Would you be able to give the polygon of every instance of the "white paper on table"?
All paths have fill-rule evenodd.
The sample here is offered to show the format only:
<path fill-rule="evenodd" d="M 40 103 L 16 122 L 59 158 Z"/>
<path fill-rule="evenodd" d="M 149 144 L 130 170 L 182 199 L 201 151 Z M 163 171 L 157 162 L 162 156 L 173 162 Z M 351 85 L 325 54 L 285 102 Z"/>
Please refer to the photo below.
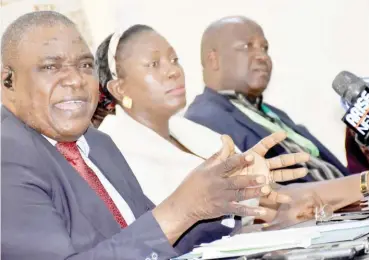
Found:
<path fill-rule="evenodd" d="M 369 229 L 369 220 L 364 221 L 350 222 L 344 223 L 314 226 L 273 231 L 268 231 L 253 233 L 241 234 L 230 237 L 224 237 L 221 239 L 207 244 L 203 244 L 199 247 L 194 249 L 192 252 L 176 259 L 191 259 L 195 257 L 203 257 L 200 259 L 208 259 L 221 258 L 245 255 L 249 255 L 277 250 L 300 247 L 306 248 L 312 244 L 312 241 L 325 240 L 333 235 L 340 240 L 338 234 L 350 232 L 351 230 L 356 232 L 359 229 L 364 230 Z M 355 234 L 352 235 L 344 237 L 351 240 Z"/>
<path fill-rule="evenodd" d="M 232 251 L 219 251 L 214 248 L 210 247 L 205 247 L 197 248 L 190 253 L 179 257 L 174 259 L 180 260 L 189 259 L 193 260 L 196 259 L 206 260 L 204 259 L 216 259 L 232 257 L 252 255 L 260 253 L 286 249 L 293 248 L 308 248 L 311 244 L 311 238 L 307 238 L 302 241 L 297 241 L 294 243 L 271 247 L 261 247 L 257 249 L 244 249 Z"/>
<path fill-rule="evenodd" d="M 218 250 L 219 251 L 229 251 L 245 249 L 254 249 L 270 247 L 279 246 L 286 244 L 292 244 L 301 241 L 305 239 L 311 239 L 316 238 L 320 236 L 320 232 L 313 229 L 306 229 L 300 230 L 302 229 L 290 229 L 274 231 L 268 231 L 235 235 L 231 237 L 224 237 L 221 239 L 207 244 L 203 244 L 198 248 L 195 249 L 194 252 L 202 248 L 206 248 L 210 247 Z"/>
<path fill-rule="evenodd" d="M 315 228 L 320 232 L 337 231 L 335 230 L 349 229 L 363 227 L 369 226 L 369 220 L 362 220 L 358 221 L 346 221 L 348 222 L 342 221 L 341 223 L 324 225 L 318 225 L 313 228 Z"/>
<path fill-rule="evenodd" d="M 315 230 L 306 230 L 302 231 L 298 229 L 287 229 L 289 230 L 269 231 L 236 235 L 231 237 L 223 237 L 222 239 L 206 244 L 202 244 L 200 247 L 196 248 L 190 253 L 176 259 L 189 259 L 201 256 L 203 257 L 200 259 L 208 259 L 221 258 L 245 255 L 249 255 L 277 250 L 292 248 L 305 248 L 310 246 L 312 239 L 319 237 L 320 233 Z"/>
<path fill-rule="evenodd" d="M 313 228 L 320 231 L 321 237 L 313 240 L 311 244 L 317 244 L 337 242 L 348 241 L 352 241 L 358 237 L 369 233 L 369 221 L 357 221 L 353 222 L 346 222 L 338 224 L 320 225 Z"/>
<path fill-rule="evenodd" d="M 311 240 L 312 239 L 308 238 L 301 241 L 297 241 L 294 243 L 271 247 L 265 247 L 263 248 L 261 247 L 257 249 L 249 249 L 232 251 L 222 252 L 217 251 L 212 248 L 202 248 L 204 249 L 202 253 L 202 260 L 209 259 L 215 259 L 232 257 L 253 255 L 266 252 L 271 252 L 271 251 L 287 249 L 294 248 L 306 248 L 310 246 L 311 246 Z"/>

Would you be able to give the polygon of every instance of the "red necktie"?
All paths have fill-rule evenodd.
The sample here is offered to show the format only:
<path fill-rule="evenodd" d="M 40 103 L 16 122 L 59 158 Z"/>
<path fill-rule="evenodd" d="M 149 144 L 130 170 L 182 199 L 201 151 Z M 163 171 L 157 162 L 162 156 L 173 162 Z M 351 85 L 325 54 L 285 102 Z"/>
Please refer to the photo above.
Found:
<path fill-rule="evenodd" d="M 105 203 L 108 208 L 113 215 L 115 219 L 120 225 L 123 228 L 127 226 L 126 222 L 108 193 L 105 189 L 95 173 L 93 171 L 86 163 L 83 158 L 75 142 L 69 142 L 67 143 L 57 143 L 56 146 L 57 150 L 61 153 L 74 168 L 89 185 L 100 197 Z"/>

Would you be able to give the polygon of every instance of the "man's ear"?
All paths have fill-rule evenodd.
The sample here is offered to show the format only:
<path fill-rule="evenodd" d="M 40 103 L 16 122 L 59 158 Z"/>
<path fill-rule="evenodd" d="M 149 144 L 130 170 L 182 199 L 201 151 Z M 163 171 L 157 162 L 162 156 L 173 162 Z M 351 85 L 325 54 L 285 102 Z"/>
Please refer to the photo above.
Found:
<path fill-rule="evenodd" d="M 107 88 L 109 92 L 116 100 L 120 101 L 123 99 L 125 90 L 124 89 L 124 79 L 116 79 L 114 80 L 110 80 L 107 84 Z"/>
<path fill-rule="evenodd" d="M 219 70 L 219 57 L 216 51 L 216 49 L 215 51 L 214 49 L 210 51 L 207 56 L 209 62 L 212 69 L 216 71 Z"/>
<path fill-rule="evenodd" d="M 14 106 L 16 101 L 16 94 L 15 87 L 14 74 L 13 70 L 9 67 L 1 67 L 1 92 L 2 90 L 1 97 L 1 103 L 4 105 L 14 113 L 16 111 Z"/>
<path fill-rule="evenodd" d="M 12 91 L 14 90 L 13 85 L 13 72 L 10 67 L 2 67 L 1 70 L 1 83 L 2 87 L 3 87 Z"/>

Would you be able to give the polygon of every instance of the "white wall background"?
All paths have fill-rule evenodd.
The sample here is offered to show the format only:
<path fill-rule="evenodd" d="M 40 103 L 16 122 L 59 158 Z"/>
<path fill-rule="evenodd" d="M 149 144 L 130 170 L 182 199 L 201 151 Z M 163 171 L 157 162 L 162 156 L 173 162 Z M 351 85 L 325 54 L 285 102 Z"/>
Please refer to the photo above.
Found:
<path fill-rule="evenodd" d="M 144 23 L 152 26 L 165 36 L 176 49 L 186 72 L 186 83 L 189 101 L 202 91 L 202 79 L 200 61 L 200 41 L 202 32 L 211 21 L 229 15 L 244 15 L 255 20 L 262 25 L 271 48 L 270 52 L 274 65 L 272 79 L 266 95 L 266 101 L 283 109 L 297 122 L 304 124 L 345 163 L 344 140 L 344 125 L 340 120 L 344 113 L 340 106 L 339 98 L 332 89 L 331 84 L 336 74 L 345 69 L 362 76 L 369 76 L 369 0 L 301 0 L 297 1 L 291 0 L 188 0 L 184 1 L 162 0 L 111 0 L 109 5 L 105 5 L 106 1 L 101 0 L 101 4 L 95 0 L 93 9 L 100 10 L 101 18 L 91 13 L 90 17 L 102 29 L 94 32 L 96 42 L 100 42 L 110 32 L 107 27 L 125 28 L 136 23 Z M 85 0 L 90 5 L 91 1 Z"/>
<path fill-rule="evenodd" d="M 93 46 L 93 42 L 89 25 L 85 15 L 83 4 L 80 0 L 0 0 L 1 7 L 0 10 L 0 33 L 2 34 L 8 25 L 18 17 L 24 14 L 34 11 L 45 10 L 49 10 L 56 11 L 62 13 L 68 17 L 76 23 L 79 29 L 82 33 L 85 39 L 89 45 Z"/>
<path fill-rule="evenodd" d="M 339 98 L 332 89 L 331 84 L 336 74 L 344 69 L 362 76 L 369 76 L 369 0 L 246 0 L 111 0 L 64 0 L 64 2 L 81 1 L 92 35 L 92 49 L 95 50 L 98 44 L 115 29 L 127 27 L 136 23 L 149 24 L 166 37 L 176 49 L 186 73 L 186 84 L 188 91 L 188 101 L 192 101 L 195 95 L 201 93 L 203 87 L 200 62 L 200 41 L 202 32 L 210 22 L 227 15 L 243 15 L 255 20 L 263 27 L 270 46 L 270 52 L 274 65 L 272 79 L 266 95 L 266 101 L 283 109 L 297 122 L 305 125 L 345 163 L 344 142 L 344 125 L 340 120 L 344 113 L 340 106 Z"/>

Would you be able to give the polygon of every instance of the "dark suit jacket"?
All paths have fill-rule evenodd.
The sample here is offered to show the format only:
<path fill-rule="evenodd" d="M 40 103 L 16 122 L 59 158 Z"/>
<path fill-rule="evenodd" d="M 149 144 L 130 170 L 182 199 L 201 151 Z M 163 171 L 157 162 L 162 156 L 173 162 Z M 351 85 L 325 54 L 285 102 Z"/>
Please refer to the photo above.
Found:
<path fill-rule="evenodd" d="M 185 117 L 195 122 L 203 125 L 219 133 L 229 135 L 234 140 L 235 144 L 240 150 L 245 151 L 251 148 L 263 138 L 271 134 L 264 128 L 253 121 L 236 108 L 226 97 L 209 88 L 205 88 L 203 94 L 199 95 L 189 107 L 185 115 Z M 311 141 L 318 147 L 322 159 L 336 166 L 343 174 L 347 175 L 348 171 L 332 153 L 322 144 L 304 127 L 300 125 L 296 125 L 288 116 L 286 113 L 272 106 L 268 105 L 268 106 L 273 112 L 277 114 L 284 123 L 298 133 Z M 267 158 L 273 157 L 282 154 L 286 153 L 285 149 L 279 145 L 277 145 L 268 152 Z M 305 177 L 304 181 L 310 181 L 310 177 Z"/>
<path fill-rule="evenodd" d="M 1 143 L 1 167 L 2 172 L 1 187 L 1 242 L 3 259 L 12 260 L 57 260 L 61 259 L 80 260 L 156 259 L 167 259 L 187 251 L 198 243 L 207 242 L 228 234 L 232 230 L 215 221 L 195 225 L 181 240 L 175 249 L 170 245 L 160 227 L 150 211 L 154 206 L 144 194 L 124 158 L 108 136 L 92 128 L 87 129 L 85 137 L 90 147 L 89 157 L 114 186 L 127 203 L 137 220 L 125 229 L 121 229 L 104 203 L 56 149 L 39 133 L 27 126 L 2 106 Z"/>

